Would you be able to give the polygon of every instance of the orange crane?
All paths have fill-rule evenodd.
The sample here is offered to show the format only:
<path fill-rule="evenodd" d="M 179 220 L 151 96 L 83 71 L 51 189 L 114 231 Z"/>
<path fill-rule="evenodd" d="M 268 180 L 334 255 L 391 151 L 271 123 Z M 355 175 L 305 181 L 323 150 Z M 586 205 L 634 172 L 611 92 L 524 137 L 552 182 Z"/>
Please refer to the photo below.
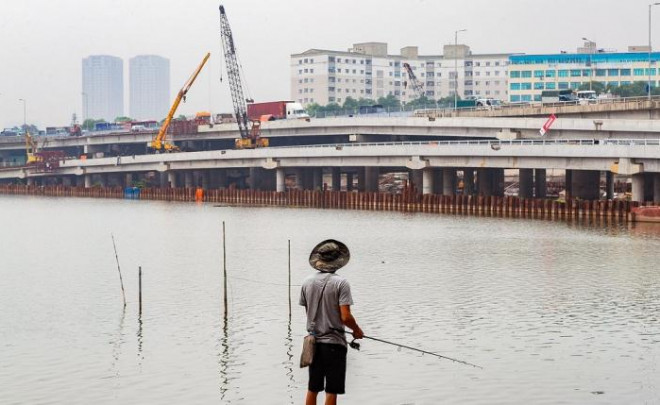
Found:
<path fill-rule="evenodd" d="M 178 108 L 178 107 L 182 100 L 185 102 L 186 95 L 192 85 L 206 63 L 210 56 L 210 53 L 207 53 L 197 68 L 186 82 L 177 95 L 164 122 L 155 138 L 147 145 L 157 153 L 164 151 L 167 152 L 173 152 L 179 150 L 178 146 L 168 142 L 165 139 L 171 121 Z"/>

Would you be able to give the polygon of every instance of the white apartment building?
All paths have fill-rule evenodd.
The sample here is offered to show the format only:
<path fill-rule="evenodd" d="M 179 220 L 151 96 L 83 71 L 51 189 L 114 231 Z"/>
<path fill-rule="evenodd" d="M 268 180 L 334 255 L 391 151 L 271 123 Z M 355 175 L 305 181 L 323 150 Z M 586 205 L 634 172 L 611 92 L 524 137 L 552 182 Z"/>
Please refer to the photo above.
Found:
<path fill-rule="evenodd" d="M 306 105 L 313 103 L 324 105 L 331 103 L 342 104 L 348 96 L 357 99 L 363 98 L 376 100 L 381 97 L 393 96 L 404 102 L 410 101 L 419 97 L 412 85 L 403 63 L 408 63 L 417 79 L 423 86 L 423 93 L 432 100 L 453 96 L 456 90 L 460 97 L 489 97 L 506 100 L 508 96 L 507 66 L 510 54 L 473 55 L 467 45 L 448 45 L 443 48 L 443 55 L 419 55 L 417 47 L 411 46 L 402 49 L 399 55 L 388 55 L 388 44 L 379 42 L 358 43 L 346 52 L 316 49 L 311 49 L 302 53 L 291 55 L 291 99 Z"/>
<path fill-rule="evenodd" d="M 121 58 L 112 56 L 102 55 L 92 55 L 82 60 L 82 73 L 83 119 L 103 119 L 109 122 L 113 122 L 116 117 L 124 115 L 123 94 L 123 62 Z"/>
<path fill-rule="evenodd" d="M 160 56 L 152 55 L 140 55 L 129 59 L 129 116 L 134 119 L 139 120 L 162 120 L 168 113 L 170 102 L 170 63 L 168 59 Z"/>

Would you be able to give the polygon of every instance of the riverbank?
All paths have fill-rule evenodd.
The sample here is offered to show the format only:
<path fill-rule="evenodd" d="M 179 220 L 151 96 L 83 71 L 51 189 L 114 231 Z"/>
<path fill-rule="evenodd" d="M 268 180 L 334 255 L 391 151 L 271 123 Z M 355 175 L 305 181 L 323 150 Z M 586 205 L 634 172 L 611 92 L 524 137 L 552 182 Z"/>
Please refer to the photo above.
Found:
<path fill-rule="evenodd" d="M 191 202 L 206 202 L 245 206 L 261 206 L 332 209 L 409 212 L 544 219 L 553 220 L 570 220 L 582 218 L 608 218 L 626 221 L 631 220 L 631 211 L 639 203 L 619 200 L 602 200 L 590 201 L 570 199 L 566 201 L 543 199 L 523 199 L 511 196 L 499 197 L 494 196 L 434 195 L 419 195 L 410 191 L 399 194 L 382 193 L 293 190 L 282 192 L 252 190 L 220 189 L 205 190 L 198 188 L 147 188 L 91 187 L 0 185 L 0 194 L 27 195 L 61 197 L 107 198 Z"/>

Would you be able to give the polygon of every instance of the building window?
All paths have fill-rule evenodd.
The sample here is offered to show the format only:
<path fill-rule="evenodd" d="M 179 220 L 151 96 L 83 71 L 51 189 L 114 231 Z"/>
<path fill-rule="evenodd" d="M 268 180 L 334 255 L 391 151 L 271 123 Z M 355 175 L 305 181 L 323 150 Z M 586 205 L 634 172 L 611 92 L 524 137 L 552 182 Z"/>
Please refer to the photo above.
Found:
<path fill-rule="evenodd" d="M 511 98 L 511 102 L 520 102 L 521 98 L 519 95 L 512 95 Z"/>
<path fill-rule="evenodd" d="M 597 69 L 596 72 L 596 76 L 601 77 L 602 77 L 606 76 L 606 72 L 607 73 L 605 69 Z"/>
<path fill-rule="evenodd" d="M 314 69 L 312 69 L 314 68 L 310 69 L 310 73 L 314 73 Z"/>
<path fill-rule="evenodd" d="M 570 76 L 573 77 L 581 77 L 582 75 L 582 71 L 579 69 L 575 69 L 570 71 Z"/>
<path fill-rule="evenodd" d="M 558 73 L 558 77 L 568 77 L 569 75 L 569 71 L 567 70 L 559 70 Z"/>
<path fill-rule="evenodd" d="M 335 87 L 328 87 L 328 91 L 331 92 L 335 92 Z"/>
<path fill-rule="evenodd" d="M 619 69 L 608 69 L 608 76 L 614 77 L 615 76 L 619 76 Z"/>
<path fill-rule="evenodd" d="M 521 83 L 521 90 L 531 90 L 532 88 L 532 83 Z"/>
<path fill-rule="evenodd" d="M 542 96 L 540 94 L 536 94 L 535 96 L 534 94 L 534 101 L 537 102 L 541 102 L 542 100 Z"/>
<path fill-rule="evenodd" d="M 561 89 L 569 89 L 569 83 L 567 82 L 560 82 L 558 83 L 558 87 L 561 91 Z"/>
<path fill-rule="evenodd" d="M 556 70 L 546 70 L 545 73 L 545 77 L 552 78 L 556 77 Z"/>
<path fill-rule="evenodd" d="M 513 91 L 517 91 L 521 89 L 520 83 L 510 83 L 510 89 Z"/>
<path fill-rule="evenodd" d="M 308 59 L 306 59 L 308 58 L 304 59 L 304 63 L 308 63 Z"/>
<path fill-rule="evenodd" d="M 532 76 L 532 71 L 522 71 L 521 73 L 521 77 L 524 78 L 531 78 Z"/>
<path fill-rule="evenodd" d="M 582 70 L 582 76 L 585 77 L 590 77 L 591 75 L 591 70 Z"/>
<path fill-rule="evenodd" d="M 510 73 L 510 77 L 513 78 L 519 78 L 521 77 L 520 72 L 521 71 L 511 71 Z"/>
<path fill-rule="evenodd" d="M 328 59 L 329 62 L 334 63 L 335 61 L 335 57 L 333 56 L 329 56 Z"/>
<path fill-rule="evenodd" d="M 522 95 L 521 97 L 521 101 L 524 102 L 531 102 L 532 98 L 532 96 L 530 95 Z"/>
<path fill-rule="evenodd" d="M 642 68 L 635 68 L 633 72 L 635 76 L 643 76 L 644 74 L 644 69 Z"/>
<path fill-rule="evenodd" d="M 310 63 L 314 64 L 312 63 L 314 63 L 314 59 L 310 59 Z"/>
<path fill-rule="evenodd" d="M 308 83 L 308 78 L 305 78 L 304 81 L 304 83 Z"/>
<path fill-rule="evenodd" d="M 552 82 L 549 82 L 545 84 L 545 88 L 548 90 L 555 90 L 556 88 L 556 83 Z"/>
<path fill-rule="evenodd" d="M 305 68 L 304 71 L 304 73 L 308 73 L 309 69 Z"/>
<path fill-rule="evenodd" d="M 650 76 L 655 76 L 656 74 L 656 69 L 654 68 L 651 69 L 647 68 L 645 70 L 645 75 L 647 76 L 652 75 Z"/>
<path fill-rule="evenodd" d="M 620 71 L 620 75 L 623 76 L 631 76 L 631 69 L 621 69 Z"/>
<path fill-rule="evenodd" d="M 581 83 L 579 82 L 571 82 L 570 87 L 572 89 L 576 90 L 580 87 Z"/>
<path fill-rule="evenodd" d="M 341 63 L 342 59 L 341 58 L 337 58 L 337 63 Z"/>

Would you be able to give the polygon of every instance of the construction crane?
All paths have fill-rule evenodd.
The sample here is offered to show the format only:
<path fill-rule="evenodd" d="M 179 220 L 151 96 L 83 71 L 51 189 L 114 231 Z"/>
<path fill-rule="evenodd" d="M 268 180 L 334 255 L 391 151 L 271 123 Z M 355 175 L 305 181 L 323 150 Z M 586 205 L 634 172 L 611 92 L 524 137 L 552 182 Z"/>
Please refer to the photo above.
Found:
<path fill-rule="evenodd" d="M 37 147 L 36 143 L 32 137 L 26 129 L 25 135 L 26 147 L 26 164 L 33 164 L 41 161 L 40 156 L 36 155 Z"/>
<path fill-rule="evenodd" d="M 165 138 L 170 124 L 176 112 L 181 101 L 185 102 L 186 95 L 209 58 L 211 53 L 207 53 L 199 65 L 180 90 L 177 95 L 164 122 L 155 138 L 147 146 L 158 153 L 165 151 L 166 152 L 172 152 L 179 151 L 179 147 L 171 143 L 166 142 Z"/>
<path fill-rule="evenodd" d="M 419 98 L 423 97 L 425 95 L 422 83 L 419 82 L 416 76 L 413 71 L 412 67 L 407 63 L 403 63 L 403 66 L 407 73 L 409 78 L 410 84 Z M 404 86 L 407 87 L 407 83 L 404 82 Z"/>
<path fill-rule="evenodd" d="M 268 146 L 268 139 L 260 138 L 260 122 L 252 122 L 248 121 L 247 104 L 248 100 L 245 99 L 240 75 L 240 69 L 237 58 L 234 40 L 227 16 L 223 5 L 220 5 L 220 27 L 225 60 L 228 79 L 235 115 L 238 125 L 241 138 L 235 140 L 235 145 L 237 149 L 248 149 Z"/>

